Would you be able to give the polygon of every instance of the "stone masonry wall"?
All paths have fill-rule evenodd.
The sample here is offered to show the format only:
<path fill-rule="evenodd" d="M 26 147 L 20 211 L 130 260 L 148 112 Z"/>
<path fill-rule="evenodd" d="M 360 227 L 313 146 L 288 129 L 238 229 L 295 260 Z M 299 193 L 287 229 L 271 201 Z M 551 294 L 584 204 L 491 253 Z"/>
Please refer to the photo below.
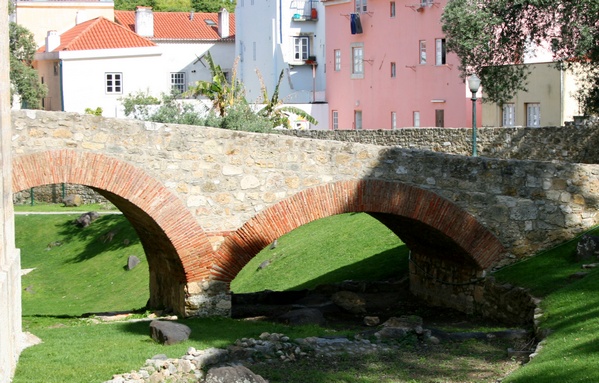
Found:
<path fill-rule="evenodd" d="M 31 202 L 36 203 L 42 202 L 47 203 L 54 203 L 58 204 L 63 202 L 63 196 L 76 195 L 82 196 L 81 197 L 83 204 L 107 203 L 107 200 L 92 189 L 83 185 L 69 184 L 53 184 L 49 185 L 45 185 L 17 192 L 13 194 L 13 204 L 30 204 Z"/>
<path fill-rule="evenodd" d="M 599 164 L 599 121 L 576 126 L 558 127 L 524 128 L 486 127 L 477 129 L 477 151 L 479 156 L 508 159 L 551 161 L 560 161 Z M 303 130 L 281 131 L 281 134 L 309 138 L 371 144 L 423 150 L 463 155 L 470 155 L 472 151 L 472 128 L 403 128 L 395 130 L 347 130 L 329 131 L 315 130 L 309 131 Z"/>

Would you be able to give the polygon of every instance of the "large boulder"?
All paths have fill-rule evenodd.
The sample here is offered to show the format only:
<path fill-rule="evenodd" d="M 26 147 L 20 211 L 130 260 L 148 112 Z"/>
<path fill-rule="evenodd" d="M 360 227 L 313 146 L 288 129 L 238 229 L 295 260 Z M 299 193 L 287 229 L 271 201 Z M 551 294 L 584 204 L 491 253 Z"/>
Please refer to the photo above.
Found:
<path fill-rule="evenodd" d="M 80 227 L 84 228 L 88 226 L 100 216 L 97 212 L 88 212 L 82 214 L 75 220 L 75 224 Z"/>
<path fill-rule="evenodd" d="M 155 320 L 150 323 L 150 334 L 153 339 L 161 344 L 168 345 L 179 343 L 189 339 L 192 330 L 187 326 L 176 322 Z"/>
<path fill-rule="evenodd" d="M 279 315 L 279 320 L 287 324 L 292 325 L 308 325 L 312 324 L 317 325 L 324 325 L 326 321 L 321 311 L 317 309 L 313 308 L 300 308 L 298 309 L 292 310 L 280 316 Z"/>
<path fill-rule="evenodd" d="M 366 300 L 362 297 L 356 293 L 349 291 L 341 291 L 334 293 L 331 297 L 332 302 L 347 311 L 354 314 L 362 314 L 366 313 Z"/>
<path fill-rule="evenodd" d="M 81 196 L 77 194 L 72 194 L 74 195 L 70 195 L 66 196 L 63 200 L 63 203 L 65 207 L 77 207 L 82 205 L 83 204 L 83 200 Z"/>
<path fill-rule="evenodd" d="M 599 255 L 599 236 L 584 234 L 580 239 L 577 245 L 576 252 L 576 260 L 579 261 L 586 260 L 598 255 Z"/>
<path fill-rule="evenodd" d="M 204 381 L 204 383 L 269 383 L 263 377 L 254 373 L 246 367 L 240 365 L 238 366 L 211 368 L 208 372 Z"/>

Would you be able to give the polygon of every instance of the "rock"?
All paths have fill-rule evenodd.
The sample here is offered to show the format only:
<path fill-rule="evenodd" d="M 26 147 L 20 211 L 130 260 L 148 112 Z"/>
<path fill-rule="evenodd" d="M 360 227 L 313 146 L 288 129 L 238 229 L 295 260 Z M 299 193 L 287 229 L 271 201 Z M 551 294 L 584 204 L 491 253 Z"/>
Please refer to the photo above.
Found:
<path fill-rule="evenodd" d="M 81 196 L 77 194 L 73 194 L 75 195 L 69 195 L 64 198 L 63 203 L 65 207 L 77 207 L 82 205 L 83 201 Z"/>
<path fill-rule="evenodd" d="M 589 259 L 594 256 L 599 255 L 599 236 L 584 234 L 580 239 L 577 245 L 576 252 L 576 260 L 579 261 Z"/>
<path fill-rule="evenodd" d="M 191 329 L 187 326 L 176 322 L 155 320 L 150 323 L 150 332 L 152 339 L 162 344 L 169 345 L 179 343 L 188 339 L 191 333 Z"/>
<path fill-rule="evenodd" d="M 211 348 L 204 350 L 198 355 L 194 357 L 194 361 L 198 369 L 202 369 L 207 366 L 218 364 L 225 361 L 229 357 L 229 353 L 227 350 L 216 348 Z"/>
<path fill-rule="evenodd" d="M 345 310 L 350 312 L 354 314 L 361 314 L 366 313 L 366 301 L 361 296 L 356 293 L 348 291 L 339 291 L 331 296 L 331 300 L 337 305 Z"/>
<path fill-rule="evenodd" d="M 269 266 L 271 262 L 270 260 L 266 260 L 264 261 L 259 265 L 258 270 L 262 270 Z"/>
<path fill-rule="evenodd" d="M 127 270 L 131 270 L 134 268 L 141 262 L 139 258 L 135 256 L 130 256 L 128 257 L 127 266 Z"/>
<path fill-rule="evenodd" d="M 97 212 L 88 212 L 83 214 L 82 214 L 75 220 L 75 224 L 80 227 L 84 228 L 88 226 L 95 220 L 100 216 Z"/>
<path fill-rule="evenodd" d="M 204 381 L 206 383 L 267 383 L 269 382 L 262 377 L 254 373 L 244 366 L 233 366 L 229 367 L 225 367 L 213 368 L 209 370 Z"/>
<path fill-rule="evenodd" d="M 302 308 L 300 309 L 292 310 L 280 316 L 279 315 L 279 320 L 287 324 L 292 325 L 305 325 L 307 324 L 324 325 L 326 321 L 321 311 L 317 309 L 311 308 Z"/>
<path fill-rule="evenodd" d="M 377 339 L 401 339 L 405 337 L 408 333 L 409 330 L 403 329 L 405 328 L 389 327 L 384 327 L 384 328 L 374 334 Z"/>
<path fill-rule="evenodd" d="M 369 327 L 373 327 L 378 325 L 380 322 L 380 318 L 376 316 L 365 316 L 364 319 L 364 324 Z"/>
<path fill-rule="evenodd" d="M 423 322 L 423 318 L 416 316 L 402 316 L 398 317 L 393 317 L 389 318 L 386 322 L 384 322 L 382 326 L 386 327 L 401 328 L 407 330 L 417 330 L 422 328 Z"/>

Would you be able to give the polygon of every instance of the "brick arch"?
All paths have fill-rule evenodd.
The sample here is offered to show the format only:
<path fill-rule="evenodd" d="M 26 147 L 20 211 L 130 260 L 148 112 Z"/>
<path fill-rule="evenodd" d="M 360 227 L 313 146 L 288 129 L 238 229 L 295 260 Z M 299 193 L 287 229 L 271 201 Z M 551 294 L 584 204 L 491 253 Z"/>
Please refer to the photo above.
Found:
<path fill-rule="evenodd" d="M 430 248 L 434 256 L 439 256 L 438 247 L 419 244 L 422 239 L 414 230 L 427 230 L 432 236 L 451 248 L 455 256 L 480 271 L 489 268 L 505 252 L 505 248 L 494 235 L 471 215 L 450 201 L 432 192 L 402 183 L 376 180 L 339 181 L 338 182 L 305 190 L 261 212 L 228 237 L 217 252 L 212 272 L 213 278 L 228 282 L 234 279 L 237 274 L 254 256 L 275 239 L 309 222 L 337 214 L 352 212 L 366 212 L 378 219 L 402 238 L 410 248 L 415 247 L 425 252 Z"/>
<path fill-rule="evenodd" d="M 68 183 L 88 186 L 100 193 L 119 208 L 132 224 L 136 231 L 144 248 L 148 260 L 150 275 L 150 306 L 155 307 L 168 307 L 181 312 L 184 307 L 184 287 L 187 282 L 201 280 L 209 276 L 209 266 L 213 257 L 213 250 L 206 234 L 180 199 L 158 181 L 139 169 L 126 162 L 101 154 L 75 151 L 64 149 L 14 157 L 12 183 L 14 192 L 48 184 Z"/>

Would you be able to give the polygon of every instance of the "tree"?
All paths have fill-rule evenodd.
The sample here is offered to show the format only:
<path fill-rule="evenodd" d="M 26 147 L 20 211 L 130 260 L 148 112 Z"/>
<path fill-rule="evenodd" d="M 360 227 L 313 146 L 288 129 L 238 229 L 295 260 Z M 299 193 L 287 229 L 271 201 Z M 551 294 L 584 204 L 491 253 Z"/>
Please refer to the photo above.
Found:
<path fill-rule="evenodd" d="M 232 1 L 216 0 L 191 0 L 191 5 L 194 11 L 199 12 L 215 13 L 220 11 L 223 8 L 227 9 L 231 14 L 235 11 L 236 2 Z"/>
<path fill-rule="evenodd" d="M 210 72 L 212 76 L 212 81 L 198 81 L 195 86 L 191 86 L 185 95 L 190 95 L 195 97 L 200 96 L 204 96 L 211 100 L 214 108 L 222 118 L 226 115 L 228 109 L 236 103 L 242 102 L 246 103 L 243 87 L 236 77 L 237 58 L 235 61 L 231 81 L 228 81 L 225 73 L 220 66 L 215 64 L 209 51 L 203 57 L 209 65 Z"/>
<path fill-rule="evenodd" d="M 272 98 L 268 96 L 268 92 L 262 76 L 260 72 L 256 70 L 261 85 L 262 101 L 265 106 L 260 110 L 258 114 L 271 121 L 273 127 L 282 126 L 286 128 L 290 128 L 289 118 L 288 114 L 291 113 L 304 118 L 309 122 L 315 125 L 319 123 L 314 118 L 303 110 L 296 107 L 283 105 L 283 101 L 279 97 L 279 90 L 281 82 L 284 76 L 284 70 L 281 70 Z"/>
<path fill-rule="evenodd" d="M 10 76 L 11 86 L 11 103 L 15 94 L 19 95 L 23 104 L 30 108 L 38 109 L 41 108 L 41 102 L 47 91 L 46 87 L 40 81 L 37 71 L 31 67 L 36 49 L 33 34 L 25 28 L 11 21 L 9 27 Z"/>
<path fill-rule="evenodd" d="M 500 104 L 512 98 L 518 90 L 526 90 L 526 79 L 529 73 L 525 65 L 521 65 L 525 55 L 530 53 L 531 47 L 546 45 L 550 46 L 556 66 L 575 70 L 582 75 L 581 88 L 578 97 L 585 114 L 599 113 L 599 1 L 593 0 L 449 0 L 442 17 L 443 30 L 446 36 L 448 50 L 457 54 L 460 60 L 460 70 L 463 78 L 475 73 L 480 77 L 486 93 L 486 101 Z"/>

